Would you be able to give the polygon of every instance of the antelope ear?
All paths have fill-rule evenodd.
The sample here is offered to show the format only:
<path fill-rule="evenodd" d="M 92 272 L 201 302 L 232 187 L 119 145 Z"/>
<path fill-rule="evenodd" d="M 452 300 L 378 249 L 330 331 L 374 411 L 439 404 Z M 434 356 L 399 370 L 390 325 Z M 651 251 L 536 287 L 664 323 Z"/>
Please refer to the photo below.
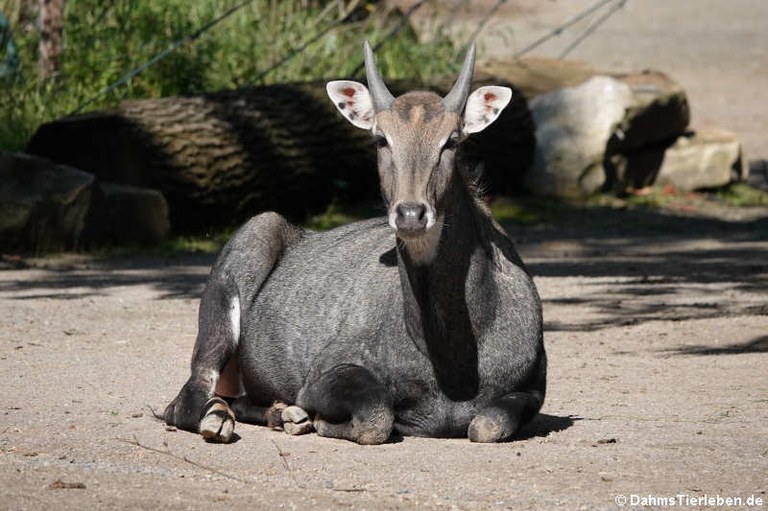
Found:
<path fill-rule="evenodd" d="M 350 121 L 354 126 L 364 129 L 369 130 L 373 128 L 374 111 L 369 91 L 363 84 L 353 81 L 340 80 L 328 82 L 326 87 L 328 95 L 334 104 L 346 119 Z"/>
<path fill-rule="evenodd" d="M 491 124 L 499 115 L 504 108 L 508 105 L 512 98 L 512 91 L 509 87 L 493 86 L 483 86 L 474 91 L 468 98 L 464 113 L 463 131 L 467 134 L 475 133 L 481 131 Z"/>

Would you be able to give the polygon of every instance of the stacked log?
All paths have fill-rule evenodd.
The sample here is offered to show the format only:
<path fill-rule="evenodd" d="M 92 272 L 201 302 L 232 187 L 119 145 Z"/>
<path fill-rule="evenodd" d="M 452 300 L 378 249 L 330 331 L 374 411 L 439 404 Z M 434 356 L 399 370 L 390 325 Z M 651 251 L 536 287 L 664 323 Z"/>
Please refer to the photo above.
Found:
<path fill-rule="evenodd" d="M 323 210 L 334 200 L 349 201 L 375 198 L 379 195 L 374 151 L 369 134 L 346 123 L 326 96 L 324 82 L 246 88 L 202 95 L 124 102 L 113 112 L 99 112 L 62 119 L 41 126 L 29 143 L 26 151 L 90 172 L 100 180 L 160 190 L 168 202 L 173 230 L 184 232 L 200 232 L 214 226 L 235 225 L 261 211 L 276 210 L 295 220 Z M 521 181 L 532 160 L 534 142 L 531 118 L 522 93 L 487 132 L 468 143 L 464 157 L 470 166 L 483 159 L 487 186 L 505 192 Z M 391 86 L 396 93 L 412 89 L 412 84 L 396 83 Z M 452 84 L 448 81 L 431 88 L 443 94 Z"/>

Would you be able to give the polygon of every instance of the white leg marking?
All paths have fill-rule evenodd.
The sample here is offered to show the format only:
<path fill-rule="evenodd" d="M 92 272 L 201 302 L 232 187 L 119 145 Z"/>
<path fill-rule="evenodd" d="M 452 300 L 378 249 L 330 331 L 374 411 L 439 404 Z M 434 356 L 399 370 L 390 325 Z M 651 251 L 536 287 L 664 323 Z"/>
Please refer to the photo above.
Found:
<path fill-rule="evenodd" d="M 240 305 L 240 301 L 238 296 L 234 296 L 230 304 L 229 314 L 230 324 L 231 331 L 233 335 L 235 343 L 237 343 L 239 339 L 240 335 L 240 320 L 241 314 Z"/>

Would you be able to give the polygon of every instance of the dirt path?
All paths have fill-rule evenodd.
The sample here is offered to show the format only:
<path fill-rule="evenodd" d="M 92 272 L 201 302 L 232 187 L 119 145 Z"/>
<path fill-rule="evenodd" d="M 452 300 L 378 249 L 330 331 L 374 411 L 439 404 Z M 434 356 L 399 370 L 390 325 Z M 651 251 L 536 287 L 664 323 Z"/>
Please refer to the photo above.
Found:
<path fill-rule="evenodd" d="M 616 496 L 758 497 L 768 502 L 765 474 L 768 470 L 768 264 L 768 214 L 749 221 L 680 220 L 656 213 L 591 211 L 567 217 L 556 226 L 512 230 L 538 284 L 545 305 L 546 341 L 550 359 L 549 394 L 542 414 L 518 441 L 501 445 L 474 445 L 465 440 L 408 439 L 374 448 L 313 436 L 295 437 L 257 427 L 238 424 L 239 442 L 214 446 L 189 433 L 168 430 L 152 416 L 151 409 L 161 411 L 184 381 L 196 327 L 197 298 L 212 258 L 187 256 L 175 259 L 45 260 L 50 269 L 0 270 L 0 369 L 4 382 L 0 395 L 0 507 L 4 509 L 88 508 L 199 509 L 222 507 L 308 509 L 616 509 Z M 57 482 L 84 484 L 84 489 L 53 489 Z"/>

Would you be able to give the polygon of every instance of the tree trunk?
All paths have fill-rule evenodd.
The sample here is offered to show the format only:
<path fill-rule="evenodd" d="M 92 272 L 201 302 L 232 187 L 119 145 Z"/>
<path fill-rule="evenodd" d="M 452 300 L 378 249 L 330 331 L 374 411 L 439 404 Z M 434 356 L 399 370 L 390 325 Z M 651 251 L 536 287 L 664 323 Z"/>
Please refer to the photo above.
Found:
<path fill-rule="evenodd" d="M 39 0 L 18 0 L 15 4 L 15 10 L 12 10 L 11 14 L 14 24 L 15 25 L 25 27 L 30 24 L 34 24 L 36 18 L 39 5 Z"/>
<path fill-rule="evenodd" d="M 40 21 L 41 35 L 39 47 L 40 69 L 41 77 L 47 79 L 55 76 L 60 72 L 63 49 L 63 20 L 65 0 L 40 0 Z"/>
<path fill-rule="evenodd" d="M 351 126 L 338 113 L 326 96 L 324 82 L 247 88 L 204 95 L 124 102 L 113 112 L 100 112 L 63 119 L 41 126 L 28 145 L 28 151 L 93 173 L 103 180 L 162 190 L 168 201 L 172 226 L 178 232 L 202 231 L 212 226 L 233 225 L 263 210 L 276 210 L 295 219 L 323 210 L 334 200 L 346 202 L 379 198 L 375 153 L 368 133 Z M 533 150 L 533 126 L 524 97 L 516 92 L 516 99 L 495 124 L 467 145 L 467 160 L 485 159 L 486 181 L 494 191 L 506 191 L 520 181 L 525 170 L 531 165 Z M 411 89 L 413 84 L 394 83 L 393 93 Z M 451 83 L 436 86 L 438 92 L 446 92 Z"/>

